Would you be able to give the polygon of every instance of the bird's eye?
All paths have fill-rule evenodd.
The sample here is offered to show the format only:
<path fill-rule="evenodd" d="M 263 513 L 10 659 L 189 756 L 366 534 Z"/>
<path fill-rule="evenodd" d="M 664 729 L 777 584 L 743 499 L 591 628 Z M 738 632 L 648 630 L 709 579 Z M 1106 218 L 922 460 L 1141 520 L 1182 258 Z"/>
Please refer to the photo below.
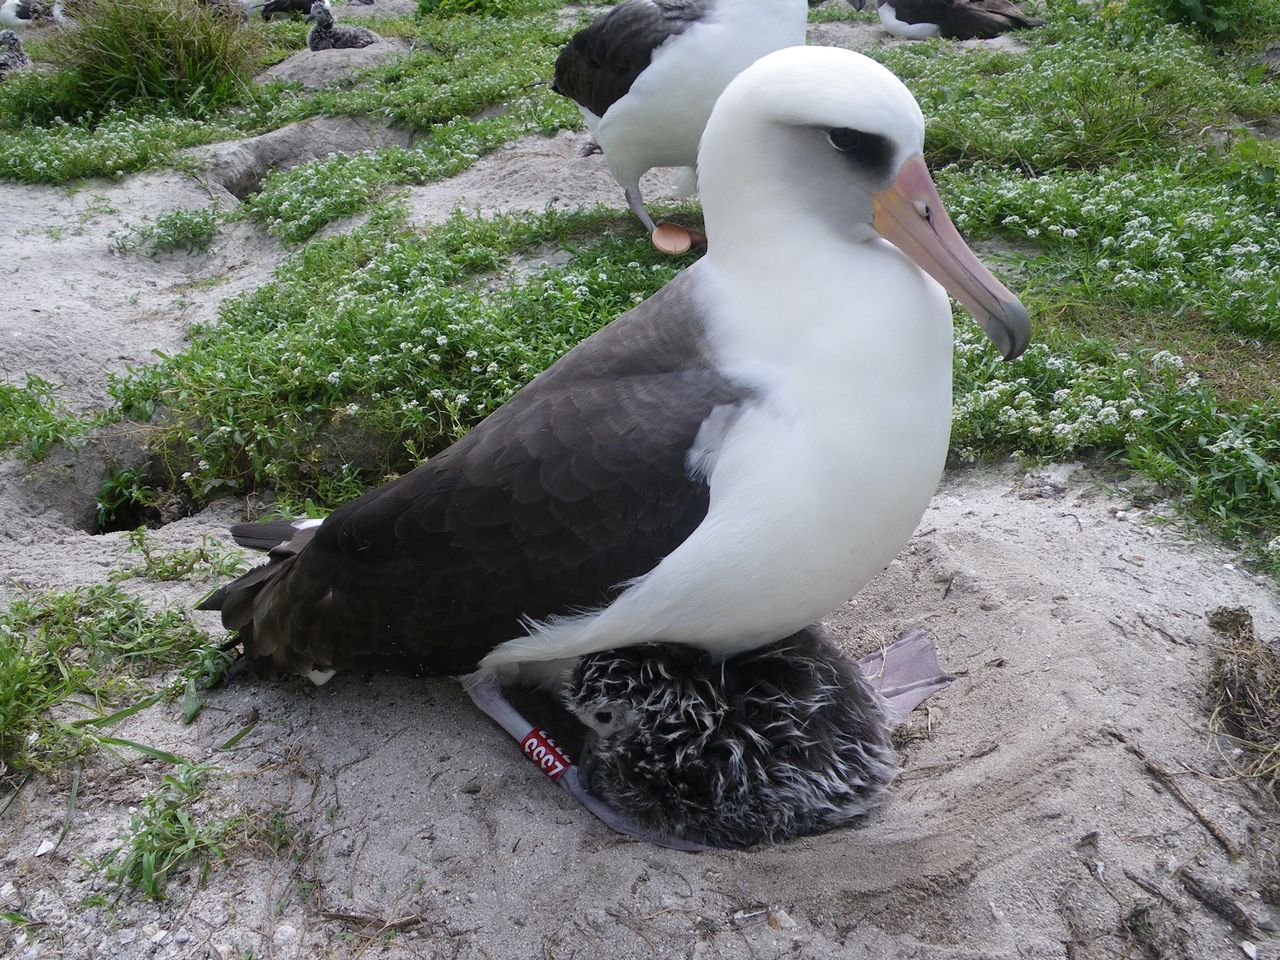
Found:
<path fill-rule="evenodd" d="M 595 713 L 594 718 L 596 722 L 602 725 L 607 725 L 612 721 L 613 715 L 611 711 L 602 710 Z"/>
<path fill-rule="evenodd" d="M 877 134 L 849 128 L 832 128 L 827 133 L 829 141 L 834 148 L 846 154 L 857 163 L 878 172 L 882 169 L 887 169 L 894 155 L 894 145 L 887 137 Z"/>

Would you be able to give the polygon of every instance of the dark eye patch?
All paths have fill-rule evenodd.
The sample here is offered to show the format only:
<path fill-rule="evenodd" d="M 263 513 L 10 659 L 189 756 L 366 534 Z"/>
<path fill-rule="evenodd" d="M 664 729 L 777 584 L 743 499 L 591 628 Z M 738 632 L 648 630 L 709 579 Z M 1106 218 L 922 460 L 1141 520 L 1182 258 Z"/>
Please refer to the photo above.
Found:
<path fill-rule="evenodd" d="M 602 710 L 596 712 L 594 716 L 595 722 L 605 725 L 609 724 L 613 718 L 612 711 Z"/>
<path fill-rule="evenodd" d="M 843 153 L 847 154 L 851 160 L 875 174 L 887 174 L 894 152 L 893 143 L 885 136 L 849 128 L 834 128 L 828 131 L 828 139 L 832 146 Z"/>

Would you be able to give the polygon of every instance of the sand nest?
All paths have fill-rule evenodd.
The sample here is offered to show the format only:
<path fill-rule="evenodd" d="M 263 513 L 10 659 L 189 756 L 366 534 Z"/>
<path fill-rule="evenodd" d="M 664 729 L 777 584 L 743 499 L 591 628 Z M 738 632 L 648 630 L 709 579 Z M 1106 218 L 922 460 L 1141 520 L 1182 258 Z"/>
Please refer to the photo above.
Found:
<path fill-rule="evenodd" d="M 876 582 L 830 619 L 852 654 L 869 650 L 912 623 L 928 627 L 957 682 L 912 718 L 901 758 L 905 768 L 888 802 L 861 827 L 752 852 L 683 854 L 627 841 L 610 833 L 546 781 L 467 700 L 455 682 L 347 674 L 322 687 L 243 677 L 216 691 L 194 725 L 182 726 L 176 706 L 161 703 L 113 728 L 117 734 L 220 767 L 197 811 L 223 817 L 247 808 L 284 817 L 295 843 L 274 854 L 264 846 L 236 850 L 199 885 L 191 874 L 171 884 L 167 903 L 122 898 L 114 911 L 77 905 L 104 884 L 77 859 L 101 857 L 167 769 L 163 763 L 97 754 L 83 771 L 74 817 L 60 845 L 70 779 L 29 781 L 0 823 L 0 911 L 19 910 L 42 925 L 13 938 L 16 957 L 644 957 L 1043 958 L 1275 956 L 1277 908 L 1260 897 L 1275 886 L 1276 821 L 1261 797 L 1234 779 L 1207 733 L 1206 685 L 1214 639 L 1204 613 L 1222 606 L 1247 608 L 1262 639 L 1280 635 L 1280 607 L 1274 585 L 1239 568 L 1231 554 L 1151 522 L 1162 513 L 1086 471 L 1063 465 L 1028 476 L 1005 464 L 949 474 L 913 541 Z M 146 213 L 209 202 L 198 180 L 167 172 L 76 191 L 0 185 L 19 236 L 0 240 L 7 262 L 29 257 L 17 292 L 0 305 L 4 374 L 17 381 L 26 369 L 66 385 L 78 406 L 102 398 L 104 372 L 181 345 L 186 322 L 212 317 L 221 296 L 265 282 L 284 252 L 247 224 L 225 228 L 207 256 L 151 259 L 109 253 L 107 231 Z M 88 535 L 75 520 L 98 455 L 91 449 L 62 467 L 80 486 L 7 464 L 0 502 L 0 593 L 100 583 L 124 560 L 124 534 Z M 532 210 L 569 198 L 571 173 L 587 196 L 618 202 L 600 157 L 578 157 L 576 137 L 520 141 L 447 184 L 412 190 L 409 205 L 423 222 L 454 206 Z M 193 545 L 244 515 L 244 504 L 224 501 L 154 532 L 163 548 Z M 190 605 L 211 583 L 125 583 L 154 604 Z M 249 724 L 253 730 L 229 750 L 216 749 Z"/>

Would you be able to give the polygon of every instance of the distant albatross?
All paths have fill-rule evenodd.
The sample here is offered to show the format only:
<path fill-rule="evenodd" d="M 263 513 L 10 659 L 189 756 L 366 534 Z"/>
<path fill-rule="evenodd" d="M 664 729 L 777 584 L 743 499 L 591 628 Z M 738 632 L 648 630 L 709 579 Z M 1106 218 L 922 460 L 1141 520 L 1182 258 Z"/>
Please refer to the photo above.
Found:
<path fill-rule="evenodd" d="M 1044 22 L 1024 14 L 1011 0 L 878 0 L 877 10 L 882 26 L 890 34 L 908 39 L 923 39 L 936 36 L 953 39 L 989 39 L 1012 30 L 1040 26 Z M 862 10 L 866 0 L 849 0 L 855 9 Z"/>
<path fill-rule="evenodd" d="M 23 28 L 31 26 L 40 26 L 62 22 L 66 19 L 60 3 L 47 3 L 43 0 L 3 0 L 0 4 L 0 26 L 12 28 Z"/>
<path fill-rule="evenodd" d="M 908 89 L 881 65 L 849 50 L 799 46 L 768 55 L 731 82 L 714 109 L 698 156 L 709 252 L 656 294 L 578 345 L 450 448 L 405 475 L 341 507 L 322 522 L 248 524 L 232 529 L 240 543 L 272 548 L 271 561 L 222 588 L 206 602 L 238 636 L 248 656 L 321 681 L 340 668 L 376 666 L 528 684 L 560 682 L 583 655 L 650 642 L 683 643 L 725 658 L 790 637 L 843 602 L 886 566 L 908 540 L 935 490 L 946 458 L 951 420 L 952 318 L 947 290 L 972 313 L 1006 360 L 1020 355 L 1030 338 L 1027 314 L 1015 297 L 984 268 L 951 224 L 922 158 L 924 119 Z"/>
<path fill-rule="evenodd" d="M 696 191 L 695 166 L 700 138 L 717 97 L 739 72 L 767 53 L 805 42 L 807 0 L 627 0 L 596 19 L 572 38 L 557 58 L 553 89 L 577 102 L 631 208 L 653 236 L 655 245 L 670 252 L 684 252 L 693 240 L 689 232 L 670 224 L 658 230 L 643 204 L 639 183 L 643 174 L 652 167 L 684 167 L 678 191 L 684 197 Z"/>

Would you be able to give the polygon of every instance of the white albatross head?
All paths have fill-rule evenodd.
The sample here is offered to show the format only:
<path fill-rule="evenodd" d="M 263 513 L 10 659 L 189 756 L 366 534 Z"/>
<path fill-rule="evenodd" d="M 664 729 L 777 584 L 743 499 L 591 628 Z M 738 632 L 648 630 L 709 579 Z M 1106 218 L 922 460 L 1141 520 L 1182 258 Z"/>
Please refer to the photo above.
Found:
<path fill-rule="evenodd" d="M 699 181 L 711 253 L 722 245 L 814 244 L 830 238 L 856 243 L 881 237 L 889 241 L 965 306 L 1007 360 L 1021 355 L 1030 338 L 1030 320 L 1020 301 L 983 266 L 950 221 L 923 159 L 924 120 L 918 104 L 904 84 L 879 63 L 852 51 L 826 47 L 791 47 L 763 57 L 736 77 L 718 99 L 702 138 L 699 155 Z"/>

